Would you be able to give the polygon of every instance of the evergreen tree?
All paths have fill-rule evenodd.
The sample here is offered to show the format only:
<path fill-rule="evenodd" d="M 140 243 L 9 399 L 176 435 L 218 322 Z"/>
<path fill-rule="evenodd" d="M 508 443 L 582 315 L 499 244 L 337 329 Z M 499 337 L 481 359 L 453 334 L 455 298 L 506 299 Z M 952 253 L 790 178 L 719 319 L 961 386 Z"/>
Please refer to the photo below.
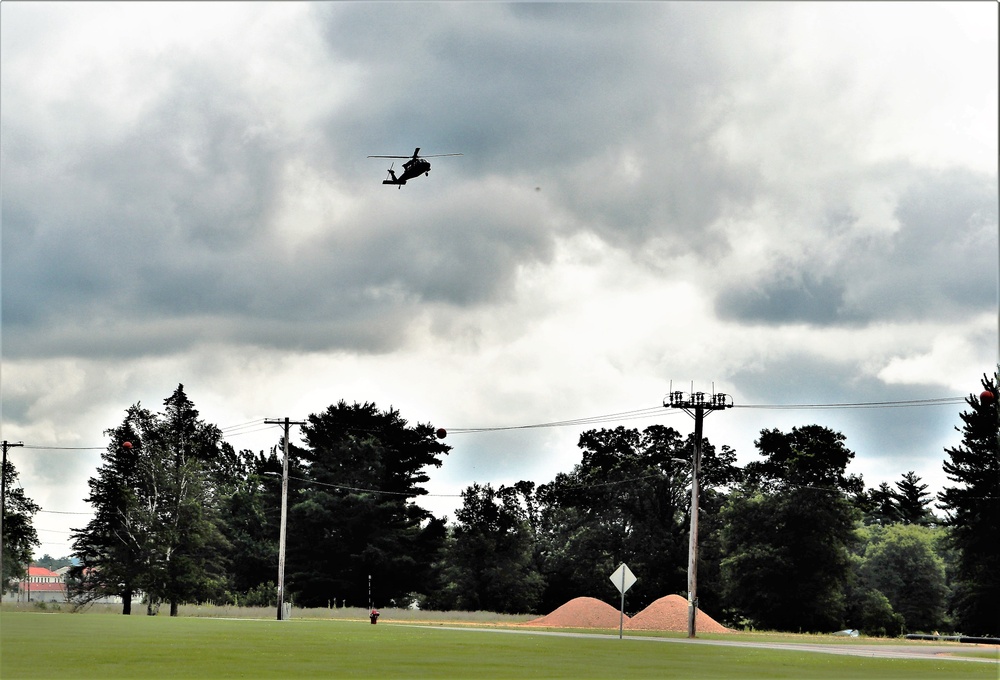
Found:
<path fill-rule="evenodd" d="M 180 385 L 165 402 L 165 412 L 157 417 L 137 404 L 127 410 L 123 424 L 106 432 L 111 439 L 96 477 L 89 479 L 90 495 L 86 500 L 94 506 L 94 518 L 82 529 L 73 529 L 74 553 L 81 563 L 71 571 L 72 591 L 80 604 L 108 594 L 123 597 L 123 613 L 130 613 L 132 596 L 141 590 L 146 596 L 148 613 L 156 613 L 160 602 L 169 602 L 172 616 L 182 601 L 201 600 L 222 590 L 225 581 L 221 557 L 225 544 L 219 529 L 219 501 L 228 492 L 219 485 L 227 473 L 225 468 L 235 457 L 216 427 L 198 420 L 198 413 Z"/>
<path fill-rule="evenodd" d="M 280 516 L 281 476 L 282 464 L 273 448 L 269 455 L 257 454 L 245 450 L 239 453 L 239 462 L 231 493 L 222 499 L 224 521 L 221 528 L 227 542 L 228 586 L 233 601 L 240 602 L 249 593 L 258 591 L 263 585 L 270 584 L 269 590 L 273 596 L 270 604 L 276 605 L 276 582 Z"/>
<path fill-rule="evenodd" d="M 899 521 L 905 524 L 917 524 L 926 526 L 935 523 L 935 518 L 929 506 L 933 499 L 932 495 L 926 491 L 928 484 L 920 484 L 921 479 L 912 470 L 903 475 L 901 480 L 895 483 L 896 489 L 894 493 Z"/>
<path fill-rule="evenodd" d="M 3 529 L 2 564 L 0 568 L 0 594 L 6 592 L 10 583 L 25 577 L 30 564 L 33 548 L 41 545 L 31 519 L 41 508 L 25 495 L 24 488 L 15 485 L 19 475 L 12 461 L 7 460 L 0 471 L 3 477 L 3 485 L 4 489 L 2 525 Z"/>
<path fill-rule="evenodd" d="M 290 591 L 297 593 L 297 602 L 304 606 L 326 606 L 333 601 L 344 601 L 355 606 L 367 606 L 368 577 L 372 578 L 373 598 L 380 602 L 404 603 L 411 593 L 426 590 L 431 562 L 443 538 L 431 514 L 411 501 L 428 492 L 421 485 L 429 480 L 425 469 L 438 465 L 450 448 L 435 437 L 434 429 L 425 423 L 410 427 L 396 410 L 381 411 L 372 403 L 349 405 L 342 401 L 319 414 L 311 415 L 302 430 L 307 448 L 292 447 L 294 476 L 289 503 L 287 571 Z"/>
<path fill-rule="evenodd" d="M 863 524 L 868 525 L 877 525 L 884 526 L 898 522 L 901 518 L 897 498 L 897 493 L 891 488 L 887 482 L 881 482 L 877 488 L 870 489 L 857 499 L 857 504 L 863 515 Z"/>
<path fill-rule="evenodd" d="M 221 558 L 226 545 L 221 530 L 220 502 L 225 493 L 235 457 L 230 446 L 221 441 L 221 430 L 198 419 L 199 413 L 185 393 L 182 385 L 178 385 L 173 394 L 164 401 L 165 409 L 150 444 L 154 448 L 163 473 L 163 504 L 156 524 L 154 577 L 147 593 L 152 598 L 170 602 L 170 616 L 177 616 L 179 602 L 199 601 L 221 592 L 226 577 Z"/>
<path fill-rule="evenodd" d="M 85 528 L 72 530 L 73 552 L 80 563 L 70 570 L 70 594 L 79 605 L 106 596 L 116 596 L 122 598 L 124 615 L 130 614 L 133 596 L 147 587 L 154 528 L 159 510 L 159 489 L 163 481 L 157 477 L 157 467 L 144 446 L 155 426 L 155 416 L 137 404 L 129 408 L 121 425 L 104 432 L 110 439 L 96 476 L 88 480 L 90 495 L 85 499 L 94 508 L 94 516 Z"/>
<path fill-rule="evenodd" d="M 1000 439 L 997 378 L 983 375 L 983 396 L 971 394 L 966 400 L 970 410 L 962 411 L 962 442 L 957 446 L 944 449 L 948 457 L 942 466 L 947 476 L 957 486 L 947 487 L 938 495 L 939 504 L 946 512 L 944 523 L 949 528 L 949 544 L 956 551 L 957 565 L 953 611 L 956 628 L 968 635 L 1000 635 L 1000 570 Z"/>
<path fill-rule="evenodd" d="M 488 484 L 482 486 L 475 484 L 463 491 L 463 505 L 456 513 L 457 524 L 444 559 L 442 590 L 429 603 L 432 607 L 470 611 L 483 610 L 504 613 L 534 612 L 542 593 L 543 579 L 534 562 L 534 539 L 528 517 L 528 504 L 525 499 L 532 493 L 531 485 L 522 484 L 511 487 L 502 486 L 497 489 Z"/>

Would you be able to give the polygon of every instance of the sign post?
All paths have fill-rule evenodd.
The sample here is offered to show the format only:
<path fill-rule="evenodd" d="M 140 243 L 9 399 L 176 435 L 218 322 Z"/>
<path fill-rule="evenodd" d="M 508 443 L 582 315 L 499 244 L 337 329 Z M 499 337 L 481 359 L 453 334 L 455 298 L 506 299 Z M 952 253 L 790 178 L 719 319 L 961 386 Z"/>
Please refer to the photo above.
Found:
<path fill-rule="evenodd" d="M 627 566 L 623 562 L 619 567 L 609 578 L 619 590 L 621 594 L 620 623 L 620 640 L 623 636 L 624 602 L 625 593 L 637 580 L 635 576 Z"/>

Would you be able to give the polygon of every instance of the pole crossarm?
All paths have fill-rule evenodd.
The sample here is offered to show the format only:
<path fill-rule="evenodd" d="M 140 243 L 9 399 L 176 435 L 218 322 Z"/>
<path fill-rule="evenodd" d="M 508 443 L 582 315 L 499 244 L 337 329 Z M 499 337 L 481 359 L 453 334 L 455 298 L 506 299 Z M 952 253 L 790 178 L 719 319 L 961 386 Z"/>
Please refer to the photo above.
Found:
<path fill-rule="evenodd" d="M 663 400 L 663 407 L 683 409 L 690 414 L 691 409 L 701 408 L 707 411 L 723 410 L 735 406 L 731 396 L 723 393 L 707 394 L 703 392 L 686 393 L 681 391 L 671 391 Z"/>

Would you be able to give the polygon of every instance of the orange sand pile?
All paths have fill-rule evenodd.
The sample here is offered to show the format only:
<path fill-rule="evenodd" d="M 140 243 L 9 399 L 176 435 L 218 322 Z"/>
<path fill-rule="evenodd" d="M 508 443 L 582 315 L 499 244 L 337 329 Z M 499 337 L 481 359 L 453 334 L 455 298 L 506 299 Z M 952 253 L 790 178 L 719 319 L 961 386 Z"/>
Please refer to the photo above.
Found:
<path fill-rule="evenodd" d="M 620 621 L 620 611 L 605 602 L 589 597 L 579 597 L 568 602 L 546 616 L 526 622 L 524 625 L 565 628 L 618 628 Z M 624 627 L 633 630 L 688 631 L 688 603 L 684 597 L 674 594 L 658 599 L 641 612 L 632 617 L 624 616 Z M 696 631 L 706 633 L 726 632 L 730 631 L 700 609 L 697 613 Z"/>
<path fill-rule="evenodd" d="M 579 597 L 568 602 L 544 617 L 527 622 L 525 625 L 565 628 L 618 628 L 620 623 L 620 611 L 602 601 L 589 597 Z M 627 627 L 630 618 L 625 615 L 624 620 Z"/>
<path fill-rule="evenodd" d="M 641 612 L 626 620 L 625 627 L 631 630 L 688 631 L 688 601 L 680 595 L 672 594 L 659 599 L 652 603 Z M 696 631 L 705 633 L 728 632 L 728 629 L 723 626 L 699 609 L 696 614 Z"/>

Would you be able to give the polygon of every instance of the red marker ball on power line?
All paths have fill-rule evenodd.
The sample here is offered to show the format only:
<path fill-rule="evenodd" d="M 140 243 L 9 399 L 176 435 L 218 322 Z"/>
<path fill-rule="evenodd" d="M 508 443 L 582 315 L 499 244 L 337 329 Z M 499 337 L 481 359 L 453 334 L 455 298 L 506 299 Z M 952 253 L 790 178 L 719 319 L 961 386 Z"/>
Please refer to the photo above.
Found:
<path fill-rule="evenodd" d="M 443 439 L 447 436 L 447 432 L 445 428 L 438 428 L 436 431 L 436 435 L 438 439 Z"/>
<path fill-rule="evenodd" d="M 130 441 L 126 441 L 121 445 L 126 449 L 131 449 L 133 445 Z"/>

